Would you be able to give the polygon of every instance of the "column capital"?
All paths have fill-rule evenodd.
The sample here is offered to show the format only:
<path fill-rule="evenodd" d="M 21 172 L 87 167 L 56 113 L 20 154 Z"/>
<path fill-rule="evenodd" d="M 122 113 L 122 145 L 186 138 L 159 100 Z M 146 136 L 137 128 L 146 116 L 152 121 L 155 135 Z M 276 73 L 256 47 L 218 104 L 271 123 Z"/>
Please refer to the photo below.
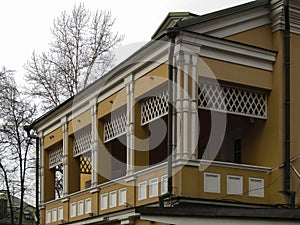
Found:
<path fill-rule="evenodd" d="M 91 108 L 97 105 L 97 97 L 92 98 L 90 101 L 89 99 L 89 104 L 90 108 Z"/>
<path fill-rule="evenodd" d="M 67 116 L 66 116 L 62 118 L 61 119 L 61 125 L 63 125 L 67 123 Z"/>

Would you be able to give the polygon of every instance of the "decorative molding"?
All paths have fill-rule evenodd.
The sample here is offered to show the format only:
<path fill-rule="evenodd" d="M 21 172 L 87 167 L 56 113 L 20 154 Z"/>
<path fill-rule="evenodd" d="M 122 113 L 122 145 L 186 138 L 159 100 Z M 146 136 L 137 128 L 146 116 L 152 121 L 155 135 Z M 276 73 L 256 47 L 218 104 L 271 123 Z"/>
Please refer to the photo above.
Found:
<path fill-rule="evenodd" d="M 270 24 L 269 13 L 268 8 L 264 6 L 260 6 L 250 10 L 246 12 L 244 11 L 237 13 L 221 17 L 216 19 L 205 21 L 199 23 L 186 28 L 187 29 L 194 32 L 211 35 L 212 36 L 222 38 L 226 37 L 242 32 L 259 27 L 265 25 Z"/>
<path fill-rule="evenodd" d="M 272 31 L 274 32 L 278 30 L 284 30 L 285 28 L 285 21 L 284 4 L 284 0 L 271 0 L 271 15 L 270 15 L 272 22 Z M 290 15 L 290 31 L 293 33 L 300 34 L 300 1 L 298 0 L 290 0 L 289 3 L 290 9 L 289 7 Z"/>
<path fill-rule="evenodd" d="M 247 45 L 227 40 L 203 35 L 185 31 L 187 32 L 183 32 L 182 38 L 182 42 L 187 50 L 194 46 L 199 46 L 200 50 L 199 55 L 202 56 L 237 64 L 265 70 L 269 71 L 273 71 L 273 65 L 276 60 L 276 52 Z"/>

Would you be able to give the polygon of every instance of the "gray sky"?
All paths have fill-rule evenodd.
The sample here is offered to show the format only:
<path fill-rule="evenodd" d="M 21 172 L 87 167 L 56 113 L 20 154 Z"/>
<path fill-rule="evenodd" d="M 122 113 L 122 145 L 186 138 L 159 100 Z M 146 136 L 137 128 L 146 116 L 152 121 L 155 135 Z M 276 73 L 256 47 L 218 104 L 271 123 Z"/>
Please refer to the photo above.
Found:
<path fill-rule="evenodd" d="M 38 54 L 42 51 L 46 51 L 51 38 L 50 28 L 52 27 L 53 20 L 60 15 L 63 10 L 70 11 L 76 3 L 84 2 L 85 6 L 92 11 L 97 9 L 110 10 L 114 18 L 116 18 L 114 30 L 126 36 L 123 42 L 123 48 L 138 42 L 145 42 L 149 41 L 152 35 L 169 12 L 188 11 L 199 15 L 251 1 L 252 0 L 154 0 L 130 0 L 126 1 L 122 0 L 59 0 L 8 0 L 6 1 L 1 1 L 0 6 L 1 10 L 0 17 L 1 36 L 0 37 L 0 67 L 4 66 L 8 69 L 16 70 L 18 77 L 24 73 L 23 66 L 30 57 L 34 49 Z"/>

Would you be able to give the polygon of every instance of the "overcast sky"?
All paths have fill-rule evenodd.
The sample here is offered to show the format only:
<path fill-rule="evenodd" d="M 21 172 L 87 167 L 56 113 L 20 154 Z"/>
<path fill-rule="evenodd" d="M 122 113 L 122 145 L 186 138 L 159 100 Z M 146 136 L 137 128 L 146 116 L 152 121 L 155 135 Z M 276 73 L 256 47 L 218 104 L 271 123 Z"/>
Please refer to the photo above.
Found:
<path fill-rule="evenodd" d="M 48 45 L 51 39 L 50 29 L 54 19 L 60 15 L 63 10 L 70 11 L 74 5 L 84 1 L 85 6 L 92 11 L 98 9 L 111 11 L 112 15 L 116 20 L 114 30 L 126 36 L 123 42 L 123 48 L 129 45 L 142 42 L 148 42 L 152 35 L 169 12 L 182 12 L 188 11 L 199 15 L 251 1 L 252 0 L 146 0 L 130 0 L 126 1 L 122 0 L 43 0 L 2 0 L 0 4 L 1 11 L 0 16 L 0 26 L 1 30 L 0 43 L 0 67 L 4 66 L 8 69 L 17 70 L 16 74 L 21 77 L 24 72 L 23 66 L 30 57 L 34 50 L 39 53 L 42 51 L 47 51 Z"/>

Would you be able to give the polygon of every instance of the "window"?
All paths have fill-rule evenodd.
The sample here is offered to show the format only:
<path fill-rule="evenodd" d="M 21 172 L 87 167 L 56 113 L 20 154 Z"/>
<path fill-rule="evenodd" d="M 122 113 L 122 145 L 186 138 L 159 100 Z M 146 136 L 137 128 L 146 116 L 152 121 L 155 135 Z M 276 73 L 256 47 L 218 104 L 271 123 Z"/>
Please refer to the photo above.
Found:
<path fill-rule="evenodd" d="M 144 182 L 140 182 L 138 185 L 138 200 L 143 200 L 147 198 L 147 181 L 142 181 Z"/>
<path fill-rule="evenodd" d="M 149 183 L 149 196 L 150 198 L 158 196 L 158 178 L 154 178 L 150 180 Z"/>
<path fill-rule="evenodd" d="M 91 213 L 91 198 L 87 198 L 86 200 L 85 198 L 85 214 L 87 214 Z"/>
<path fill-rule="evenodd" d="M 70 213 L 70 217 L 75 217 L 76 215 L 76 202 L 72 203 L 71 202 Z"/>
<path fill-rule="evenodd" d="M 52 222 L 56 222 L 57 220 L 57 209 L 55 208 L 53 209 L 52 210 Z"/>
<path fill-rule="evenodd" d="M 167 175 L 163 175 L 161 178 L 161 194 L 163 194 L 167 193 L 168 185 L 168 179 Z"/>
<path fill-rule="evenodd" d="M 58 208 L 58 221 L 59 221 L 63 220 L 63 206 L 59 207 Z"/>
<path fill-rule="evenodd" d="M 126 201 L 126 188 L 121 188 L 123 189 L 119 189 L 119 205 L 125 205 Z"/>
<path fill-rule="evenodd" d="M 243 193 L 243 177 L 239 176 L 228 175 L 227 178 L 227 194 L 238 195 L 242 195 Z"/>
<path fill-rule="evenodd" d="M 117 196 L 116 191 L 113 191 L 109 193 L 109 207 L 111 208 L 116 207 L 116 198 Z"/>
<path fill-rule="evenodd" d="M 101 199 L 100 204 L 101 202 L 101 208 L 100 206 L 101 210 L 104 210 L 108 208 L 108 195 L 106 192 L 105 194 L 101 194 L 100 201 Z"/>
<path fill-rule="evenodd" d="M 256 197 L 264 197 L 264 179 L 260 178 L 249 178 L 249 196 Z"/>
<path fill-rule="evenodd" d="M 204 173 L 204 192 L 213 193 L 220 193 L 220 174 L 212 173 Z"/>
<path fill-rule="evenodd" d="M 51 221 L 51 211 L 49 210 L 47 210 L 46 215 L 46 223 L 50 223 Z"/>
<path fill-rule="evenodd" d="M 78 215 L 83 215 L 83 211 L 84 205 L 83 200 L 79 200 L 81 201 L 78 201 Z"/>

